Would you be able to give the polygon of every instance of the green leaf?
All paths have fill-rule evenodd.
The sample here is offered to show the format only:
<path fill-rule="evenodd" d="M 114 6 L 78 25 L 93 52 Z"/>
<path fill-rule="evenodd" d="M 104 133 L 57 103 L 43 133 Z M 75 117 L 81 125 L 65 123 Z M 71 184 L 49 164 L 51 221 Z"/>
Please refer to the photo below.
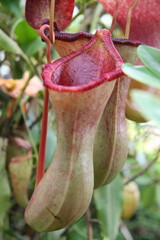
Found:
<path fill-rule="evenodd" d="M 18 18 L 22 16 L 22 12 L 20 6 L 20 1 L 18 0 L 10 1 L 12 0 L 1 0 L 2 5 L 9 11 L 17 17 L 18 17 Z"/>
<path fill-rule="evenodd" d="M 12 31 L 14 35 L 19 43 L 24 43 L 29 42 L 37 38 L 38 36 L 38 35 L 33 28 L 30 27 L 26 21 L 27 20 L 21 19 L 19 19 L 15 24 Z"/>
<path fill-rule="evenodd" d="M 6 141 L 4 139 L 0 138 L 0 154 L 1 158 L 0 163 L 0 232 L 3 229 L 4 221 L 5 218 L 8 210 L 10 206 L 10 195 L 11 195 L 9 183 L 7 173 L 5 167 L 5 163 L 6 151 L 5 153 Z"/>
<path fill-rule="evenodd" d="M 16 42 L 11 38 L 3 31 L 2 30 L 1 28 L 0 31 L 0 50 L 4 50 L 21 56 L 28 62 L 29 61 L 27 57 L 23 52 Z"/>
<path fill-rule="evenodd" d="M 118 233 L 119 223 L 121 214 L 122 202 L 122 187 L 123 185 L 120 177 L 118 176 L 113 182 L 108 185 L 103 187 L 96 190 L 95 189 L 94 198 L 94 203 L 95 201 L 97 211 L 98 219 L 101 223 L 101 227 L 102 235 L 104 236 L 108 236 L 110 240 L 115 240 Z"/>
<path fill-rule="evenodd" d="M 84 217 L 82 217 L 82 218 L 70 227 L 67 229 L 66 236 L 66 240 L 86 240 L 87 238 L 87 233 L 86 222 Z"/>
<path fill-rule="evenodd" d="M 33 71 L 33 68 L 27 56 L 22 50 L 16 42 L 11 38 L 1 29 L 0 30 L 0 50 L 5 50 L 5 51 L 19 55 L 25 60 L 32 69 Z"/>
<path fill-rule="evenodd" d="M 141 186 L 145 186 L 151 184 L 153 181 L 150 176 L 144 175 L 144 174 L 140 176 L 136 179 L 136 183 Z"/>
<path fill-rule="evenodd" d="M 134 79 L 140 81 L 140 82 L 148 85 L 152 87 L 160 89 L 160 77 L 158 77 L 151 71 L 147 68 L 143 66 L 134 66 L 128 63 L 122 65 L 122 70 L 125 74 Z"/>
<path fill-rule="evenodd" d="M 132 98 L 135 104 L 137 105 L 141 112 L 147 120 L 154 120 L 159 126 L 160 124 L 160 97 L 158 97 L 148 92 L 139 90 L 135 90 L 131 92 L 131 94 Z"/>
<path fill-rule="evenodd" d="M 158 184 L 156 184 L 156 203 L 158 207 L 159 211 L 160 209 L 160 185 Z"/>
<path fill-rule="evenodd" d="M 11 230 L 5 230 L 5 239 L 8 240 L 12 239 L 21 240 L 26 240 L 26 237 L 21 236 L 19 233 L 15 232 L 14 232 Z"/>
<path fill-rule="evenodd" d="M 50 232 L 45 233 L 44 238 L 41 240 L 60 240 L 61 238 L 60 237 L 63 232 L 65 231 L 63 230 L 58 230 L 60 231 Z"/>
<path fill-rule="evenodd" d="M 156 185 L 152 183 L 146 186 L 145 189 L 143 189 L 141 196 L 142 194 L 142 202 L 144 207 L 147 208 L 152 207 L 153 203 L 155 202 L 156 196 Z"/>
<path fill-rule="evenodd" d="M 138 47 L 137 51 L 138 55 L 145 65 L 146 66 L 155 74 L 160 78 L 160 50 L 149 46 L 144 46 L 142 45 Z"/>
<path fill-rule="evenodd" d="M 45 47 L 45 43 L 41 41 L 41 39 L 39 38 L 37 38 L 32 41 L 22 45 L 22 47 L 24 51 L 27 55 L 27 56 L 31 56 L 35 54 L 37 52 L 44 47 Z"/>
<path fill-rule="evenodd" d="M 0 31 L 0 50 L 3 50 L 13 53 L 20 55 L 24 55 L 23 54 L 20 48 L 16 42 L 10 38 L 1 28 Z"/>

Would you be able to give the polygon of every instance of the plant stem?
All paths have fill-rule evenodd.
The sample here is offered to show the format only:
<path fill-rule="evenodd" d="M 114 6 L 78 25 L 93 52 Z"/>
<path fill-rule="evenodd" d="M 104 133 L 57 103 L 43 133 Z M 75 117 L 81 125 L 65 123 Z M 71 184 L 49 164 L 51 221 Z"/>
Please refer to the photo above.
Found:
<path fill-rule="evenodd" d="M 85 8 L 80 9 L 80 11 L 72 18 L 72 22 L 80 15 L 84 12 L 86 8 L 90 7 L 95 4 L 96 4 L 96 1 L 94 0 L 90 1 L 89 3 L 85 4 Z"/>
<path fill-rule="evenodd" d="M 133 4 L 131 6 L 128 11 L 127 21 L 126 25 L 125 34 L 125 38 L 128 39 L 129 38 L 130 30 L 131 20 L 132 12 L 137 5 L 138 4 L 138 0 L 134 0 Z"/>
<path fill-rule="evenodd" d="M 93 240 L 93 230 L 91 220 L 91 216 L 90 207 L 89 207 L 86 212 L 86 217 L 87 229 L 87 233 L 88 237 L 87 240 Z"/>
<path fill-rule="evenodd" d="M 44 109 L 42 119 L 42 130 L 40 138 L 40 144 L 39 149 L 38 160 L 36 176 L 36 186 L 39 183 L 44 174 L 45 165 L 46 147 L 47 134 L 48 122 L 48 114 L 49 96 L 48 89 L 45 89 L 44 104 Z"/>
<path fill-rule="evenodd" d="M 92 33 L 94 29 L 95 30 L 97 28 L 97 24 L 101 15 L 101 14 L 103 10 L 104 9 L 102 5 L 98 3 L 97 5 L 93 16 L 92 19 L 89 32 Z"/>
<path fill-rule="evenodd" d="M 22 115 L 25 125 L 25 126 L 27 130 L 27 132 L 29 136 L 30 142 L 31 140 L 32 147 L 36 156 L 36 159 L 38 159 L 38 152 L 36 147 L 34 141 L 32 134 L 27 124 L 27 121 L 25 113 L 24 113 L 22 105 L 20 105 L 20 107 Z"/>
<path fill-rule="evenodd" d="M 55 42 L 54 27 L 54 19 L 55 5 L 55 0 L 51 0 L 50 15 L 50 42 L 53 43 Z"/>
<path fill-rule="evenodd" d="M 118 14 L 119 2 L 120 1 L 116 2 L 116 4 L 113 17 L 112 23 L 109 31 L 112 33 L 114 29 L 117 17 Z"/>
<path fill-rule="evenodd" d="M 123 221 L 121 221 L 120 228 L 121 233 L 122 233 L 126 240 L 134 240 L 129 231 L 127 227 Z"/>
<path fill-rule="evenodd" d="M 143 169 L 139 172 L 123 183 L 126 184 L 127 184 L 132 181 L 144 174 L 147 170 L 148 171 L 151 166 L 158 160 L 160 153 L 160 148 L 157 153 L 155 158 Z"/>
<path fill-rule="evenodd" d="M 33 121 L 29 127 L 31 130 L 42 118 L 42 113 L 38 114 L 40 115 L 34 120 L 36 121 Z"/>

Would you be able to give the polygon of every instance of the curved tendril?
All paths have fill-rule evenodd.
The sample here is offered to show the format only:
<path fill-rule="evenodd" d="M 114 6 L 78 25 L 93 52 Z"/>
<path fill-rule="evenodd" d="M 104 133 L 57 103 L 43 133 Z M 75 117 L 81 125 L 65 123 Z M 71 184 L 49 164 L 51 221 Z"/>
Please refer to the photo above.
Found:
<path fill-rule="evenodd" d="M 128 11 L 127 19 L 125 33 L 125 38 L 128 39 L 129 38 L 130 30 L 131 20 L 132 12 L 137 5 L 138 4 L 138 0 L 134 0 L 132 5 L 130 7 Z"/>
<path fill-rule="evenodd" d="M 114 29 L 117 17 L 118 13 L 119 5 L 119 1 L 117 1 L 116 4 L 113 17 L 112 23 L 110 29 L 108 30 L 112 33 Z"/>
<path fill-rule="evenodd" d="M 45 24 L 41 26 L 40 31 L 40 35 L 43 41 L 45 41 L 47 46 L 46 49 L 46 54 L 47 62 L 50 63 L 51 63 L 51 43 L 50 39 L 47 39 L 49 38 L 45 35 L 45 31 L 46 29 L 50 31 L 50 26 L 46 24 Z M 53 34 L 54 36 L 54 33 Z"/>

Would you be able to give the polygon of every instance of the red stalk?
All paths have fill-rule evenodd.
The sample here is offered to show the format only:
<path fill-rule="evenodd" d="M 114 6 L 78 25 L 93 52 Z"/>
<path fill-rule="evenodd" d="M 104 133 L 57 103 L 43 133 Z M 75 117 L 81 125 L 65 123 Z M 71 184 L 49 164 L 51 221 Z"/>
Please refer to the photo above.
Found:
<path fill-rule="evenodd" d="M 42 129 L 40 139 L 40 144 L 39 148 L 38 161 L 36 175 L 36 181 L 35 185 L 36 187 L 44 175 L 45 165 L 46 147 L 47 136 L 48 122 L 48 114 L 49 96 L 48 90 L 49 89 L 45 88 L 44 103 L 44 109 L 42 119 Z M 51 44 L 48 38 L 45 36 L 44 31 L 47 27 L 48 28 L 50 27 L 47 25 L 43 25 L 40 30 L 40 33 L 42 38 L 46 43 L 47 44 L 46 53 L 47 62 L 50 63 L 51 63 Z"/>
<path fill-rule="evenodd" d="M 48 90 L 49 89 L 45 88 L 44 104 L 44 108 L 42 120 L 42 130 L 40 138 L 40 144 L 39 149 L 38 162 L 36 176 L 36 183 L 35 185 L 36 187 L 42 178 L 44 174 L 44 167 L 45 163 L 46 149 L 47 131 L 48 125 L 48 103 L 49 97 Z"/>

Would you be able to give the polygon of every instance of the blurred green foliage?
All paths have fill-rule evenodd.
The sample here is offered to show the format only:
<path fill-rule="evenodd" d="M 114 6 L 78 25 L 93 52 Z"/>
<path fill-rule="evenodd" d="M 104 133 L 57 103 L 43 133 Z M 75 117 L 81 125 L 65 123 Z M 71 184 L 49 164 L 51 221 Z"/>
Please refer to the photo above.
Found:
<path fill-rule="evenodd" d="M 141 59 L 145 66 L 131 66 L 133 65 L 127 63 L 123 65 L 122 69 L 123 69 L 124 73 L 137 80 L 144 84 L 146 84 L 158 90 L 160 89 L 160 50 L 152 47 L 142 45 L 138 47 L 137 52 L 139 56 L 140 60 Z M 141 112 L 147 120 L 154 120 L 160 127 L 160 110 L 159 112 L 160 104 L 160 92 L 154 93 L 152 89 L 147 91 L 141 90 L 135 90 L 131 93 L 132 95 L 133 100 L 137 106 L 138 106 L 141 111 Z"/>

